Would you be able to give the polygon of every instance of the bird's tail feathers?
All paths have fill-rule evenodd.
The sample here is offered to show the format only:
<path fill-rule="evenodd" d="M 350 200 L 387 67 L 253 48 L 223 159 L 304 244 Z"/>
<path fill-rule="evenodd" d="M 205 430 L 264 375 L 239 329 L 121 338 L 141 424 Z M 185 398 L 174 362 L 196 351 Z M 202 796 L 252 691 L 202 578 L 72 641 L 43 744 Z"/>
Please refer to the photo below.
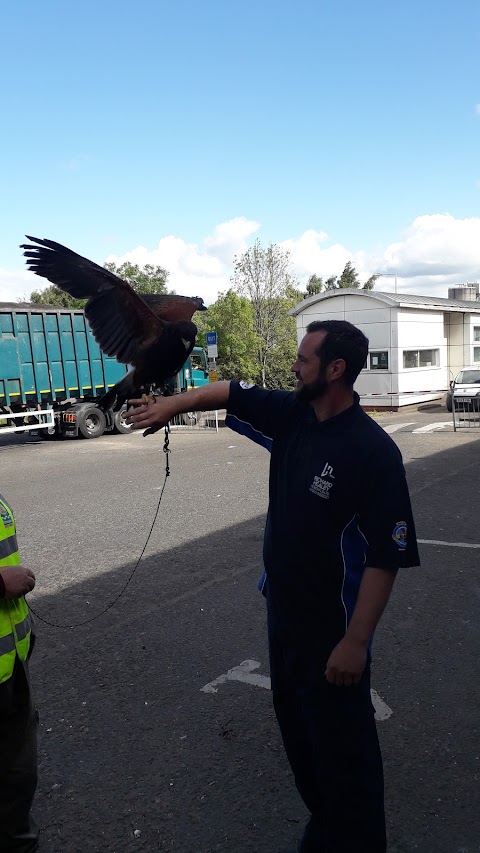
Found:
<path fill-rule="evenodd" d="M 134 371 L 130 371 L 104 395 L 97 401 L 98 407 L 104 412 L 112 408 L 116 411 L 121 408 L 125 402 L 133 393 L 135 389 L 134 379 Z"/>

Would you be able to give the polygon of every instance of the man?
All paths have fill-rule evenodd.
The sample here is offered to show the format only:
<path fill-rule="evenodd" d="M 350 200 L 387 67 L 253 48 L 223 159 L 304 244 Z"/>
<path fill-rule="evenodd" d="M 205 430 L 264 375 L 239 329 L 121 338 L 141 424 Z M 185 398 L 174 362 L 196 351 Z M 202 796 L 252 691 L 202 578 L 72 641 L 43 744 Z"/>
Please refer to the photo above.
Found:
<path fill-rule="evenodd" d="M 12 510 L 0 494 L 0 850 L 4 853 L 33 853 L 38 850 L 38 831 L 29 815 L 36 787 L 37 773 L 36 736 L 37 726 L 37 717 L 30 690 L 27 661 L 33 648 L 29 609 L 23 597 L 35 587 L 35 577 L 32 571 L 21 566 L 17 543 L 15 523 Z"/>
<path fill-rule="evenodd" d="M 271 449 L 269 504 L 264 543 L 270 663 L 274 705 L 287 754 L 299 792 L 312 815 L 298 849 L 303 853 L 383 853 L 386 849 L 382 763 L 370 694 L 370 650 L 374 631 L 389 598 L 398 568 L 419 564 L 409 496 L 401 456 L 394 442 L 361 408 L 352 387 L 367 358 L 368 340 L 359 329 L 342 320 L 310 323 L 292 368 L 297 380 L 295 392 L 269 391 L 243 383 L 217 383 L 146 406 L 137 401 L 128 419 L 138 428 L 157 428 L 182 411 L 227 407 L 227 423 Z"/>

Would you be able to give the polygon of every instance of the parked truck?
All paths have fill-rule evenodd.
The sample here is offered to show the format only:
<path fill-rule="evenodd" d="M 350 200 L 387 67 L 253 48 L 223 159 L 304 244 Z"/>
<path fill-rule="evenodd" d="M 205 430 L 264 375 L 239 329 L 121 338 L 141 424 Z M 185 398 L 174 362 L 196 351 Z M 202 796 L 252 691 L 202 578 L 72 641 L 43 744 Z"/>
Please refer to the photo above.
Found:
<path fill-rule="evenodd" d="M 98 398 L 119 381 L 126 372 L 126 366 L 103 354 L 97 344 L 82 310 L 73 310 L 44 305 L 0 303 L 0 418 L 7 421 L 9 414 L 23 413 L 31 424 L 37 410 L 53 409 L 55 426 L 39 430 L 46 437 L 54 438 L 58 436 L 94 438 L 106 432 L 126 433 L 132 429 L 124 421 L 126 408 L 104 412 L 97 406 Z M 179 393 L 210 381 L 205 350 L 196 346 L 174 381 L 172 390 Z"/>

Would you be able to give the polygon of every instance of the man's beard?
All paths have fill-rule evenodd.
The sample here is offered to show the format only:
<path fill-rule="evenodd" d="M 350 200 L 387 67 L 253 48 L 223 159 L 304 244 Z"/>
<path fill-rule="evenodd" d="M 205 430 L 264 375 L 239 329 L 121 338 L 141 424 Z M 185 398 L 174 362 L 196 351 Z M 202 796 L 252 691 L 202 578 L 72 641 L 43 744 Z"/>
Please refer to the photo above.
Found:
<path fill-rule="evenodd" d="M 306 384 L 302 384 L 300 388 L 295 389 L 296 398 L 304 402 L 311 402 L 324 396 L 328 389 L 328 383 L 325 378 L 325 373 L 324 369 L 320 368 L 317 378 L 313 381 Z"/>

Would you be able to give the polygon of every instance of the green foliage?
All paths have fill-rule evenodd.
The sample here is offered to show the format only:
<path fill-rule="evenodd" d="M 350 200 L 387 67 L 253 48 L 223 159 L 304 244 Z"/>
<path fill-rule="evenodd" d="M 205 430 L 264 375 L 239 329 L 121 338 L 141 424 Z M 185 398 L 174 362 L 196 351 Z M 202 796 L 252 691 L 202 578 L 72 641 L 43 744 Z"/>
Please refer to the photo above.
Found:
<path fill-rule="evenodd" d="M 127 261 L 117 267 L 113 262 L 104 263 L 104 267 L 108 270 L 129 283 L 135 292 L 140 293 L 167 293 L 167 281 L 169 273 L 163 267 L 147 264 L 142 268 Z"/>
<path fill-rule="evenodd" d="M 83 309 L 87 299 L 75 299 L 53 284 L 42 290 L 31 292 L 28 302 L 35 304 L 49 305 L 69 309 Z"/>
<path fill-rule="evenodd" d="M 367 290 L 372 290 L 374 287 L 375 283 L 380 276 L 375 274 L 374 274 L 365 282 L 362 289 Z"/>
<path fill-rule="evenodd" d="M 336 288 L 337 286 L 337 276 L 331 276 L 326 280 L 325 285 L 325 290 L 331 290 Z"/>
<path fill-rule="evenodd" d="M 328 277 L 324 284 L 325 290 L 331 290 L 341 288 L 359 289 L 361 287 L 358 275 L 352 262 L 348 261 L 346 264 L 342 273 L 339 277 L 335 276 Z M 321 287 L 317 290 L 317 282 L 323 282 L 322 278 L 318 278 L 316 275 L 312 275 L 308 281 L 307 286 L 307 296 L 320 292 Z M 367 290 L 372 290 L 379 276 L 374 274 L 363 284 L 362 289 Z"/>
<path fill-rule="evenodd" d="M 312 274 L 308 280 L 306 287 L 306 296 L 308 297 L 317 294 L 321 292 L 324 286 L 323 278 L 316 275 Z"/>
<path fill-rule="evenodd" d="M 352 263 L 348 261 L 345 266 L 343 271 L 337 282 L 336 286 L 339 288 L 348 288 L 359 289 L 359 280 L 358 275 Z"/>
<path fill-rule="evenodd" d="M 210 331 L 216 331 L 218 342 L 218 370 L 221 379 L 255 381 L 258 373 L 255 357 L 257 349 L 257 342 L 253 328 L 254 320 L 253 309 L 249 300 L 238 295 L 231 289 L 225 293 L 220 294 L 216 302 L 208 307 L 208 312 L 197 312 L 194 317 L 194 321 L 198 329 L 197 344 L 206 346 L 206 333 Z"/>
<path fill-rule="evenodd" d="M 137 265 L 126 262 L 119 266 L 112 262 L 104 264 L 105 268 L 120 278 L 127 280 L 136 293 L 167 293 L 167 279 L 169 274 L 164 268 L 148 264 L 141 268 Z M 75 299 L 55 285 L 50 285 L 43 290 L 33 291 L 30 295 L 29 301 L 34 304 L 42 304 L 71 309 L 83 309 L 87 299 Z"/>
<path fill-rule="evenodd" d="M 257 382 L 264 387 L 286 387 L 290 381 L 290 375 L 285 371 L 284 357 L 296 349 L 295 321 L 287 316 L 288 309 L 302 298 L 295 278 L 290 269 L 290 260 L 289 253 L 276 244 L 271 244 L 265 250 L 258 239 L 243 255 L 234 259 L 234 274 L 232 280 L 236 292 L 250 301 L 253 311 L 253 329 L 256 340 L 256 350 Z M 279 368 L 281 356 L 283 367 Z"/>
<path fill-rule="evenodd" d="M 265 387 L 273 390 L 278 388 L 293 389 L 295 382 L 295 378 L 291 371 L 291 366 L 296 359 L 297 343 L 296 321 L 294 317 L 289 316 L 288 312 L 302 300 L 302 295 L 295 287 L 286 287 L 285 297 L 281 299 L 280 309 L 281 307 L 280 317 L 276 331 L 276 341 L 270 352 L 270 356 L 267 362 L 265 374 Z M 261 377 L 257 376 L 257 383 Z"/>

